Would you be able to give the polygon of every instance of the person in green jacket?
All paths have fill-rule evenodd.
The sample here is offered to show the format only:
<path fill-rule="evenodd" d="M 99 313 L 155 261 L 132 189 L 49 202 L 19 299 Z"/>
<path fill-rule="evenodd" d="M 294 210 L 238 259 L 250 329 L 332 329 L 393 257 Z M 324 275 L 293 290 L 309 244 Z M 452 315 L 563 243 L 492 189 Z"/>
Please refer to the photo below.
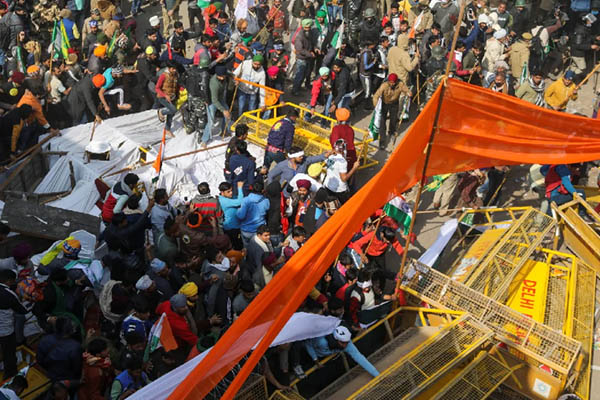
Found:
<path fill-rule="evenodd" d="M 537 70 L 538 71 L 533 71 L 528 79 L 520 85 L 515 94 L 519 98 L 526 101 L 541 107 L 547 107 L 544 99 L 545 83 L 544 78 L 541 71 Z"/>

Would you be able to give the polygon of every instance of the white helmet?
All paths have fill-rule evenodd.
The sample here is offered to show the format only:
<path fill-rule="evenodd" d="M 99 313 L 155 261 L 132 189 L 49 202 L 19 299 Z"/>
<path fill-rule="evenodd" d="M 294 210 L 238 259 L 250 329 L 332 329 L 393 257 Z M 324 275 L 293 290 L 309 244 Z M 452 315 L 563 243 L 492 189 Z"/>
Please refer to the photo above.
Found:
<path fill-rule="evenodd" d="M 489 24 L 490 21 L 489 18 L 486 14 L 480 14 L 477 20 L 478 22 L 478 24 Z"/>
<path fill-rule="evenodd" d="M 339 326 L 334 330 L 333 335 L 335 339 L 341 342 L 346 342 L 344 343 L 350 342 L 351 338 L 351 334 L 348 328 L 347 328 L 343 326 Z"/>

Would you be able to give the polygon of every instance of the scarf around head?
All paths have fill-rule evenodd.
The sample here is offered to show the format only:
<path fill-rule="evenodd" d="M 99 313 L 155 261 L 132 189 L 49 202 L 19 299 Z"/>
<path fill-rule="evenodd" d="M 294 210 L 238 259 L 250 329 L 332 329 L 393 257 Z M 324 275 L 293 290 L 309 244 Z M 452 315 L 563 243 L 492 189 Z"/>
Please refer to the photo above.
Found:
<path fill-rule="evenodd" d="M 546 103 L 545 102 L 544 98 L 545 84 L 544 80 L 540 80 L 542 81 L 537 85 L 533 81 L 532 77 L 528 77 L 528 82 L 531 88 L 535 91 L 537 95 L 536 98 L 535 103 L 537 106 L 544 107 Z"/>

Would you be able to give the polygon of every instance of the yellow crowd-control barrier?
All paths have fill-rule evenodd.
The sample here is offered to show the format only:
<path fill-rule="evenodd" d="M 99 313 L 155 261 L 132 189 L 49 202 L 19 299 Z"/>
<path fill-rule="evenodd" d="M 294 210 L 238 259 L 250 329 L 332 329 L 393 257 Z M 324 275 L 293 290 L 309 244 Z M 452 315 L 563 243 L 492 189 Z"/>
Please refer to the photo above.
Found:
<path fill-rule="evenodd" d="M 235 397 L 235 400 L 266 400 L 268 397 L 268 392 L 266 380 L 264 375 L 251 374 Z"/>
<path fill-rule="evenodd" d="M 292 103 L 285 103 L 265 108 L 272 111 L 271 119 L 261 119 L 262 110 L 260 109 L 244 112 L 232 126 L 233 131 L 238 124 L 246 124 L 249 128 L 248 140 L 262 147 L 266 147 L 269 132 L 275 124 L 286 115 L 282 112 L 286 109 L 293 108 L 299 112 L 299 116 L 296 121 L 293 144 L 303 149 L 306 155 L 317 155 L 332 149 L 329 140 L 331 131 L 337 122 L 333 119 L 317 113 L 311 113 L 308 109 Z M 368 131 L 352 126 L 356 137 L 362 137 L 362 140 L 355 138 L 355 145 L 357 156 L 361 164 L 360 169 L 371 167 L 379 163 L 373 157 L 377 149 L 369 145 L 373 140 Z M 315 119 L 325 120 L 329 127 L 325 128 L 319 124 L 307 121 L 305 116 L 310 114 Z"/>
<path fill-rule="evenodd" d="M 504 361 L 500 355 L 493 355 L 487 351 L 483 351 L 463 369 L 434 396 L 432 400 L 482 400 L 487 398 L 506 380 L 512 375 L 515 370 L 519 369 L 521 365 L 511 367 Z"/>
<path fill-rule="evenodd" d="M 470 315 L 466 314 L 444 327 L 437 333 L 418 346 L 387 369 L 350 397 L 350 399 L 376 399 L 395 400 L 413 398 L 442 376 L 483 346 L 493 336 L 493 332 L 478 322 Z"/>
<path fill-rule="evenodd" d="M 600 237 L 594 228 L 600 226 L 600 217 L 588 203 L 582 199 L 579 195 L 575 194 L 573 200 L 559 206 L 554 203 L 551 206 L 557 217 L 562 235 L 567 246 L 579 257 L 589 265 L 596 269 L 596 273 L 600 273 Z M 579 209 L 585 209 L 587 213 L 594 221 L 590 224 L 586 223 L 579 215 Z"/>
<path fill-rule="evenodd" d="M 448 308 L 452 310 L 467 312 L 494 332 L 497 340 L 551 368 L 565 377 L 569 375 L 580 354 L 581 348 L 581 343 L 508 307 L 480 293 L 417 261 L 412 260 L 401 286 L 405 291 L 438 308 Z"/>
<path fill-rule="evenodd" d="M 471 274 L 465 280 L 465 285 L 493 299 L 503 302 L 508 294 L 508 287 L 523 265 L 540 244 L 545 237 L 555 225 L 555 220 L 537 210 L 530 208 L 515 222 L 508 229 L 488 254 L 472 267 Z M 520 246 L 521 242 L 528 246 Z"/>

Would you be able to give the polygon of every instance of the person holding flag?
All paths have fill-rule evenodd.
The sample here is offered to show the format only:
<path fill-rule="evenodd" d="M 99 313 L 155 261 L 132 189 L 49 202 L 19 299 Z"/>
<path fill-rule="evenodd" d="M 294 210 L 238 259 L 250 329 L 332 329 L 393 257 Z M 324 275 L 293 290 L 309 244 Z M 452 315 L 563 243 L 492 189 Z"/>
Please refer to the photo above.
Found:
<path fill-rule="evenodd" d="M 530 56 L 530 48 L 533 37 L 531 33 L 526 32 L 521 35 L 521 39 L 514 43 L 510 47 L 509 58 L 508 60 L 511 67 L 512 76 L 519 81 L 514 83 L 517 87 L 527 81 L 529 74 L 528 63 Z"/>
<path fill-rule="evenodd" d="M 413 95 L 404 82 L 400 81 L 397 75 L 393 73 L 388 76 L 387 80 L 383 82 L 379 88 L 375 93 L 372 100 L 375 108 L 372 119 L 378 117 L 378 128 L 376 134 L 379 134 L 379 148 L 382 150 L 386 149 L 388 140 L 397 133 L 399 105 L 399 99 L 402 94 L 409 98 Z M 386 137 L 386 120 L 389 119 L 389 124 Z M 370 129 L 373 134 L 373 130 Z"/>

